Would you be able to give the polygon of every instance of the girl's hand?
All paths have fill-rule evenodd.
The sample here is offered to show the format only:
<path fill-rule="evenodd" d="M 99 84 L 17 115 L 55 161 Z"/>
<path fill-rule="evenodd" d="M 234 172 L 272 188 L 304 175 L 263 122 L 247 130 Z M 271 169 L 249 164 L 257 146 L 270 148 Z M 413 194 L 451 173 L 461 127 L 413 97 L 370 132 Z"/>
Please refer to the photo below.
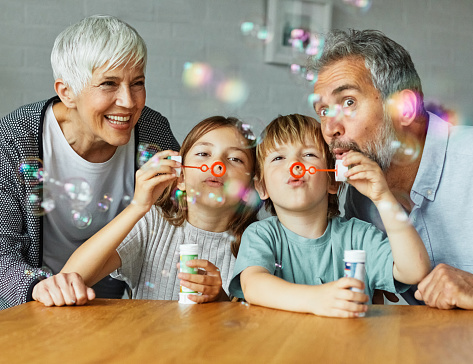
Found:
<path fill-rule="evenodd" d="M 136 183 L 135 192 L 133 200 L 133 204 L 147 212 L 169 184 L 176 178 L 175 168 L 181 167 L 181 163 L 167 158 L 169 156 L 177 156 L 178 152 L 167 150 L 166 151 L 158 152 L 136 172 Z"/>
<path fill-rule="evenodd" d="M 37 301 L 42 303 L 46 306 L 82 305 L 95 298 L 95 293 L 93 289 L 86 286 L 81 276 L 77 273 L 59 273 L 41 281 L 34 286 L 32 294 L 32 298 Z"/>
<path fill-rule="evenodd" d="M 353 186 L 361 193 L 368 197 L 375 203 L 383 199 L 386 194 L 390 192 L 384 175 L 378 164 L 362 154 L 358 152 L 351 151 L 343 158 L 343 164 L 351 167 L 345 175 L 348 179 L 347 182 Z"/>
<path fill-rule="evenodd" d="M 207 260 L 199 259 L 195 259 L 186 262 L 187 267 L 198 268 L 199 270 L 199 274 L 193 274 L 180 272 L 177 277 L 181 280 L 180 285 L 201 293 L 203 295 L 188 295 L 189 299 L 198 303 L 210 302 L 220 300 L 228 300 L 228 297 L 222 287 L 222 281 L 219 269 L 217 267 Z M 178 270 L 181 263 L 177 263 Z"/>
<path fill-rule="evenodd" d="M 369 297 L 363 293 L 350 290 L 352 288 L 364 289 L 364 283 L 358 279 L 352 278 L 340 278 L 339 280 L 321 285 L 315 286 L 313 287 L 317 289 L 317 295 L 318 299 L 314 299 L 308 306 L 311 307 L 314 314 L 322 316 L 348 318 L 353 317 L 358 317 L 360 313 L 366 312 L 368 308 L 364 303 L 368 301 Z"/>

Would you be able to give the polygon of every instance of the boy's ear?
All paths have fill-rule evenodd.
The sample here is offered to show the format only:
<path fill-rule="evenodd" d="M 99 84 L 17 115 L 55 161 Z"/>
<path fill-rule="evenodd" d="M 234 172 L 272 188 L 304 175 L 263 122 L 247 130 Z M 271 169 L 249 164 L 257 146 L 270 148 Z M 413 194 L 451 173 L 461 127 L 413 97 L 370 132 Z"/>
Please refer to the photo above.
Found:
<path fill-rule="evenodd" d="M 268 195 L 265 187 L 263 182 L 259 180 L 255 179 L 254 183 L 255 187 L 256 190 L 261 200 L 265 200 L 269 198 L 269 195 Z"/>
<path fill-rule="evenodd" d="M 56 79 L 54 84 L 54 88 L 57 94 L 65 106 L 71 109 L 76 107 L 75 98 L 75 96 L 70 87 L 67 85 L 65 83 L 62 79 Z"/>

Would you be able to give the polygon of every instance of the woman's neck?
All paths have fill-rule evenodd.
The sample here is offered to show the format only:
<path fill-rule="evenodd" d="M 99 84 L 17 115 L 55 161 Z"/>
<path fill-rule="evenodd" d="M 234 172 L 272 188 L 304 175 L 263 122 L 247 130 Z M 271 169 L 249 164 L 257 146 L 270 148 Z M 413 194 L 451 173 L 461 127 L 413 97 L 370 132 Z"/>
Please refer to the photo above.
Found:
<path fill-rule="evenodd" d="M 95 139 L 92 133 L 88 132 L 85 125 L 80 120 L 80 118 L 75 109 L 68 109 L 62 102 L 54 103 L 52 110 L 60 128 L 67 142 L 76 153 L 84 159 L 93 163 L 102 163 L 108 161 L 114 154 L 117 148 L 101 140 L 99 141 Z"/>

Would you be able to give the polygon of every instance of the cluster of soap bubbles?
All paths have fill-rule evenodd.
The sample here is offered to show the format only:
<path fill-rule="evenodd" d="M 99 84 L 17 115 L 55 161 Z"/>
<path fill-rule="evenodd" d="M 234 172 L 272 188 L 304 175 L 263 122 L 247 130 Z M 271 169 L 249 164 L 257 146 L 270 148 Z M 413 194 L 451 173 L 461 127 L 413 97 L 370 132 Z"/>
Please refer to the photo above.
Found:
<path fill-rule="evenodd" d="M 249 20 L 241 23 L 240 26 L 241 35 L 242 35 L 248 44 L 253 44 L 267 43 L 271 41 L 273 37 L 272 33 L 268 30 L 268 26 L 263 24 L 263 21 L 259 20 Z"/>
<path fill-rule="evenodd" d="M 138 146 L 137 161 L 136 161 L 138 169 L 139 168 L 141 168 L 145 164 L 157 153 L 161 151 L 161 148 L 155 144 L 149 143 L 140 143 Z"/>
<path fill-rule="evenodd" d="M 47 278 L 53 275 L 53 272 L 48 267 L 44 266 L 37 270 L 25 269 L 24 274 L 31 277 L 39 278 L 40 280 L 43 279 Z"/>
<path fill-rule="evenodd" d="M 50 177 L 44 170 L 42 159 L 32 157 L 23 159 L 20 163 L 18 169 L 18 177 L 22 183 L 29 186 L 29 192 L 26 199 L 28 209 L 34 216 L 42 216 L 52 211 L 57 207 L 57 203 L 66 203 L 70 208 L 71 220 L 73 225 L 79 229 L 86 229 L 92 222 L 93 216 L 90 210 L 104 213 L 108 211 L 114 200 L 110 193 L 105 193 L 98 201 L 97 206 L 91 207 L 90 204 L 93 198 L 93 190 L 88 181 L 81 177 L 76 177 L 70 178 L 64 181 L 60 181 Z M 121 202 L 126 207 L 131 201 L 131 196 L 125 195 Z"/>
<path fill-rule="evenodd" d="M 246 82 L 240 78 L 236 77 L 228 76 L 221 70 L 213 67 L 210 64 L 201 62 L 186 62 L 183 67 L 182 78 L 183 83 L 187 88 L 192 90 L 209 92 L 214 95 L 217 99 L 226 104 L 233 106 L 240 106 L 247 100 L 249 93 L 249 89 Z"/>

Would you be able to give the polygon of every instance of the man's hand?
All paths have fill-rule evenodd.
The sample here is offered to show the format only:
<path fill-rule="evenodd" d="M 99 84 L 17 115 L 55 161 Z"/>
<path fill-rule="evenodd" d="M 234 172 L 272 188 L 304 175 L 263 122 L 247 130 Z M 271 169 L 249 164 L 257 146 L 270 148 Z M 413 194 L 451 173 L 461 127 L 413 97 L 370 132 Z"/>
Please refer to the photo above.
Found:
<path fill-rule="evenodd" d="M 466 272 L 444 264 L 438 264 L 418 285 L 418 289 L 415 293 L 415 298 L 424 301 L 426 305 L 443 309 L 451 309 L 456 307 L 466 309 L 473 309 L 473 274 Z"/>
<path fill-rule="evenodd" d="M 93 289 L 86 286 L 81 276 L 77 273 L 59 273 L 39 282 L 33 287 L 32 298 L 37 301 L 41 302 L 46 306 L 80 305 L 82 305 L 95 298 L 95 293 Z"/>

